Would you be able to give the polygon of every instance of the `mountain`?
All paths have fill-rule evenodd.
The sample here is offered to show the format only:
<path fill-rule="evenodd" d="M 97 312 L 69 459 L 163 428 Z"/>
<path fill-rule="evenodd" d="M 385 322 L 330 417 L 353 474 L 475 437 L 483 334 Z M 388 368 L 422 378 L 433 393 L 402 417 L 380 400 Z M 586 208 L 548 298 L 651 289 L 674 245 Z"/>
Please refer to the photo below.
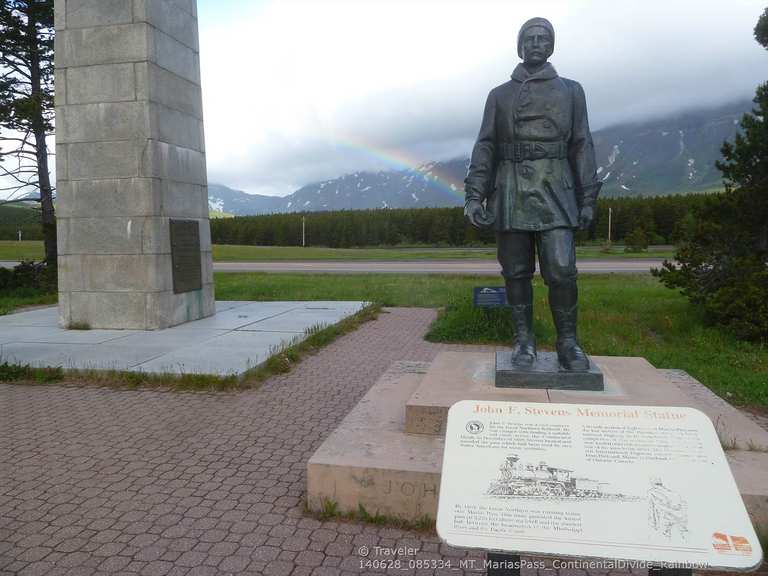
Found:
<path fill-rule="evenodd" d="M 599 177 L 604 183 L 602 193 L 605 197 L 628 196 L 646 196 L 698 192 L 722 187 L 721 176 L 715 166 L 723 141 L 734 138 L 741 116 L 752 108 L 749 100 L 714 108 L 693 110 L 659 119 L 613 126 L 593 132 Z M 211 210 L 239 215 L 285 212 L 450 206 L 463 205 L 463 180 L 470 160 L 465 157 L 446 161 L 427 163 L 413 170 L 358 172 L 333 179 L 309 184 L 284 197 L 277 197 L 249 194 L 217 184 L 209 184 L 209 203 Z"/>
<path fill-rule="evenodd" d="M 279 212 L 279 207 L 282 199 L 278 197 L 253 194 L 249 194 L 242 191 L 236 190 L 220 184 L 209 184 L 208 189 L 209 209 L 216 212 L 238 215 L 264 214 L 268 213 Z"/>
<path fill-rule="evenodd" d="M 442 162 L 430 162 L 414 170 L 368 172 L 357 172 L 326 181 L 309 184 L 284 197 L 274 197 L 253 195 L 214 184 L 209 185 L 209 205 L 211 209 L 238 215 L 283 212 L 426 207 L 463 205 L 463 181 L 468 165 L 468 158 Z"/>
<path fill-rule="evenodd" d="M 699 192 L 714 188 L 722 188 L 722 177 L 714 162 L 721 158 L 720 149 L 724 140 L 733 140 L 741 116 L 751 109 L 752 104 L 749 100 L 715 108 L 695 110 L 660 119 L 638 123 L 618 125 L 597 131 L 593 134 L 598 166 L 598 176 L 604 183 L 601 195 L 610 196 L 651 196 L 665 194 Z"/>

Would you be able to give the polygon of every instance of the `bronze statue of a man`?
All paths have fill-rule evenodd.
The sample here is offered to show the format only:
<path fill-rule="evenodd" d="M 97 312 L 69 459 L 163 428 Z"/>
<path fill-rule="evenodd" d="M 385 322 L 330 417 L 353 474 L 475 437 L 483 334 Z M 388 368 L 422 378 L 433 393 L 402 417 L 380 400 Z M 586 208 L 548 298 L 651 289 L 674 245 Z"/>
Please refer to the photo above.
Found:
<path fill-rule="evenodd" d="M 594 218 L 594 208 L 601 184 L 597 179 L 593 144 L 588 124 L 584 91 L 579 83 L 559 76 L 548 60 L 554 49 L 554 28 L 545 18 L 534 18 L 524 23 L 519 32 L 517 50 L 523 62 L 517 65 L 509 81 L 493 89 L 488 97 L 478 138 L 474 147 L 466 181 L 465 215 L 477 227 L 494 225 L 497 235 L 498 258 L 519 343 L 512 362 L 521 369 L 532 366 L 536 358 L 536 346 L 533 330 L 532 279 L 537 251 L 542 275 L 549 290 L 549 302 L 557 332 L 557 356 L 564 370 L 583 371 L 589 370 L 589 360 L 577 342 L 577 293 L 574 230 L 589 228 Z"/>

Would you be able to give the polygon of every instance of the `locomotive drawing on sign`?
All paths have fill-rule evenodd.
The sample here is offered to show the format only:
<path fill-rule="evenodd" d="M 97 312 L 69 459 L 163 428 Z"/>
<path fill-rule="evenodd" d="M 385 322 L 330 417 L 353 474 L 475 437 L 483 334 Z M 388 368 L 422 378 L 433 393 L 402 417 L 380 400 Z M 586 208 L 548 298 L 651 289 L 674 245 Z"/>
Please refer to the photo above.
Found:
<path fill-rule="evenodd" d="M 603 498 L 617 500 L 630 500 L 634 497 L 612 492 L 606 489 L 609 483 L 585 477 L 575 476 L 573 470 L 550 465 L 544 461 L 534 463 L 522 461 L 517 454 L 510 454 L 499 468 L 500 474 L 498 479 L 491 482 L 486 495 L 500 497 L 541 498 L 560 499 L 558 498 L 594 499 Z"/>

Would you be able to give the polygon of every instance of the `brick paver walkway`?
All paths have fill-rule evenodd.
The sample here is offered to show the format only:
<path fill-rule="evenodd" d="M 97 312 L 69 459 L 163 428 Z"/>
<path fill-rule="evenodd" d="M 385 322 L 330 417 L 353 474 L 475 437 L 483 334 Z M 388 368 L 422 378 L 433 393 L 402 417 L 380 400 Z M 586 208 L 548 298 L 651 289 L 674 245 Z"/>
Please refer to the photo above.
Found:
<path fill-rule="evenodd" d="M 303 515 L 306 463 L 311 454 L 386 369 L 395 361 L 431 361 L 438 351 L 466 347 L 429 344 L 421 339 L 435 313 L 424 309 L 389 309 L 378 318 L 302 362 L 291 374 L 270 379 L 260 390 L 217 394 L 127 391 L 82 387 L 0 385 L 0 576 L 123 574 L 190 576 L 243 574 L 335 576 L 370 572 L 396 574 L 459 574 L 482 571 L 482 557 L 447 548 L 436 537 L 356 523 L 316 521 Z M 362 564 L 359 550 L 363 545 L 370 551 L 367 560 L 392 560 L 375 550 L 416 549 L 401 556 L 401 571 Z M 409 560 L 429 561 L 418 569 L 407 569 Z"/>

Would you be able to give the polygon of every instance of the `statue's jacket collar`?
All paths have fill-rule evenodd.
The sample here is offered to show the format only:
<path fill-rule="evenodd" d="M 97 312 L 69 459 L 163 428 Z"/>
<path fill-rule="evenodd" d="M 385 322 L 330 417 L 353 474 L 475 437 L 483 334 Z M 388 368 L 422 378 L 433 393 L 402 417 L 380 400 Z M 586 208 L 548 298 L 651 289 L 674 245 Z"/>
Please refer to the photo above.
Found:
<path fill-rule="evenodd" d="M 554 67 L 548 62 L 539 70 L 533 74 L 529 73 L 528 71 L 522 63 L 517 65 L 511 76 L 512 80 L 522 83 L 535 80 L 551 80 L 557 78 L 558 75 Z"/>

